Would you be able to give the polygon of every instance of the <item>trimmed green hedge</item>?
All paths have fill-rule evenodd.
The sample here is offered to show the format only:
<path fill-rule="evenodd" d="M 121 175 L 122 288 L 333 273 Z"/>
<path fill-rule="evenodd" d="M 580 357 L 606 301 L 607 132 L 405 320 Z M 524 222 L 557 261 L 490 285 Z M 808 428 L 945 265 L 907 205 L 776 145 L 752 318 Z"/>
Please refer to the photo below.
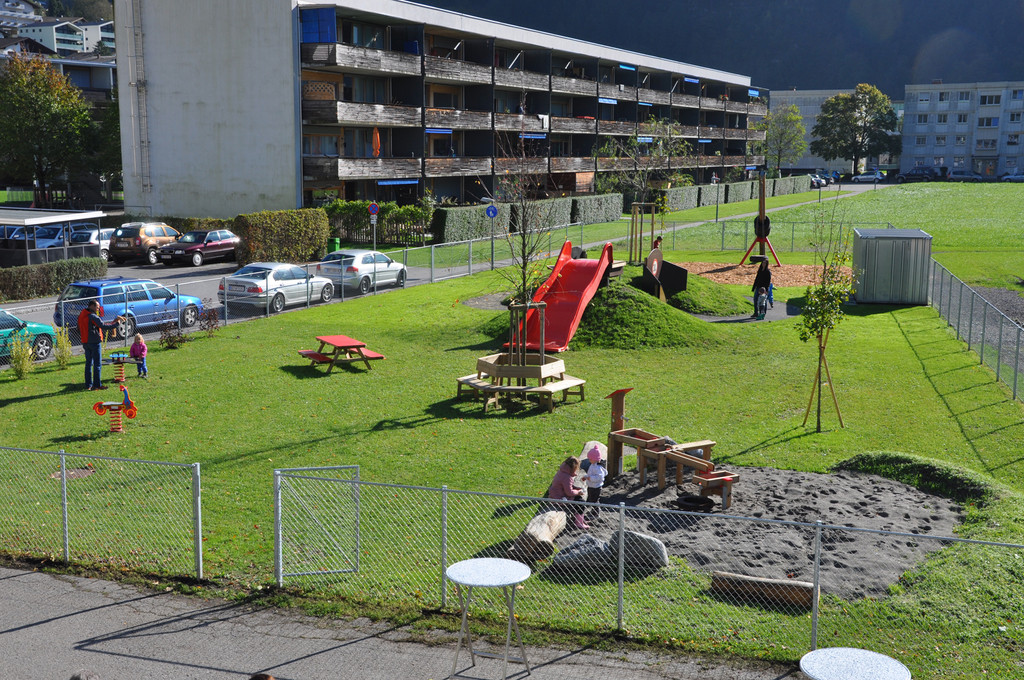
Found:
<path fill-rule="evenodd" d="M 99 258 L 75 258 L 43 264 L 13 267 L 0 269 L 0 301 L 32 299 L 60 294 L 67 285 L 73 281 L 104 277 L 107 273 L 107 262 Z"/>
<path fill-rule="evenodd" d="M 701 207 L 712 206 L 718 203 L 724 203 L 726 199 L 726 189 L 720 185 L 705 184 L 700 186 L 700 192 L 698 205 Z"/>
<path fill-rule="evenodd" d="M 324 254 L 330 227 L 326 212 L 322 208 L 279 211 L 265 211 L 237 216 L 234 220 L 232 231 L 242 239 L 237 252 L 237 259 L 240 265 L 256 261 L 276 261 L 300 263 L 318 259 Z"/>
<path fill-rule="evenodd" d="M 543 228 L 563 226 L 571 223 L 573 199 L 567 197 L 527 202 L 531 217 L 526 223 L 532 228 Z M 516 228 L 520 221 L 518 213 L 520 205 L 513 202 L 512 225 Z"/>
<path fill-rule="evenodd" d="M 571 222 L 582 224 L 596 224 L 614 221 L 620 219 L 623 213 L 623 195 L 619 193 L 586 196 L 579 196 L 572 198 L 571 217 Z"/>
<path fill-rule="evenodd" d="M 757 183 L 753 181 L 747 181 L 743 182 L 738 182 L 727 185 L 727 203 L 735 203 L 750 200 L 753 198 L 758 198 L 758 192 Z"/>
<path fill-rule="evenodd" d="M 700 190 L 699 186 L 693 185 L 657 191 L 658 196 L 664 196 L 665 201 L 669 211 L 673 211 L 686 210 L 698 207 L 698 203 Z"/>
<path fill-rule="evenodd" d="M 494 219 L 492 228 L 491 219 L 485 213 L 487 206 L 483 205 L 467 207 L 439 208 L 434 211 L 431 229 L 437 243 L 445 243 L 463 241 L 478 238 L 489 237 L 493 228 L 495 235 L 503 235 L 508 232 L 511 216 L 511 203 L 493 203 L 498 209 L 498 215 Z"/>

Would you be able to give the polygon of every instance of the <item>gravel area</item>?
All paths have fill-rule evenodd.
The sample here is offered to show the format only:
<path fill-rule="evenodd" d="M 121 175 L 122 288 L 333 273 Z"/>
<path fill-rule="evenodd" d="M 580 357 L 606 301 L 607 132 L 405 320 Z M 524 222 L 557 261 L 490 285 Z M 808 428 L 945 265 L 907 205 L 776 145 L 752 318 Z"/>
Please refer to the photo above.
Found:
<path fill-rule="evenodd" d="M 973 290 L 1012 320 L 1024 327 L 1024 297 L 1021 297 L 1021 291 L 1002 288 L 975 287 Z"/>

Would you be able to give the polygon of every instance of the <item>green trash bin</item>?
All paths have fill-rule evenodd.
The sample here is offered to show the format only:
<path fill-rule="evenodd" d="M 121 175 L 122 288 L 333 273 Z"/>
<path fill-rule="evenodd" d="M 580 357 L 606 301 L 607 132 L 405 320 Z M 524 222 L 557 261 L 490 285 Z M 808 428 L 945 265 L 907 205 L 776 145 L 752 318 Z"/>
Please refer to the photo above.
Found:
<path fill-rule="evenodd" d="M 329 237 L 328 240 L 328 253 L 336 251 L 340 249 L 341 245 L 341 239 L 336 237 Z"/>

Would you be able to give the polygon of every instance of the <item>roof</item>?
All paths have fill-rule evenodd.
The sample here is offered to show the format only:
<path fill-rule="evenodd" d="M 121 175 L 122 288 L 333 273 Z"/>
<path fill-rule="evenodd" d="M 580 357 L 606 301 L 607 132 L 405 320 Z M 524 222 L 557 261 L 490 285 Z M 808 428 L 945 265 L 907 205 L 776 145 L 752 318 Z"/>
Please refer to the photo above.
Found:
<path fill-rule="evenodd" d="M 31 53 L 51 55 L 56 55 L 57 52 L 33 39 L 26 36 L 18 36 L 11 38 L 0 38 L 0 51 L 4 51 L 11 47 L 20 44 L 30 49 L 23 50 L 26 52 Z"/>
<path fill-rule="evenodd" d="M 106 213 L 99 211 L 69 211 L 33 209 L 0 208 L 0 224 L 18 226 L 34 226 L 56 224 L 105 217 Z"/>

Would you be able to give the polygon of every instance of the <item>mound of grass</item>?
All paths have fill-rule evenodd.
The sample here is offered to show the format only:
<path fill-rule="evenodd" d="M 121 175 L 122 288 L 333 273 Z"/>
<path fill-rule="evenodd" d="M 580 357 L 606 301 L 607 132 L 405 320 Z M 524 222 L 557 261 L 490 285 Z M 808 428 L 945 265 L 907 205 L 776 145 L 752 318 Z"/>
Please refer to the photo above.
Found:
<path fill-rule="evenodd" d="M 642 348 L 679 347 L 710 347 L 724 342 L 727 336 L 725 331 L 660 302 L 648 294 L 631 286 L 627 275 L 617 279 L 612 279 L 608 286 L 599 290 L 585 312 L 570 347 L 574 349 L 597 348 L 628 350 Z"/>
<path fill-rule="evenodd" d="M 694 275 L 687 278 L 687 290 L 676 294 L 668 299 L 668 305 L 685 312 L 710 316 L 732 316 L 751 313 L 752 305 L 735 286 L 731 287 L 719 284 L 699 276 Z M 635 288 L 650 294 L 643 282 L 643 268 L 635 266 L 627 266 L 621 277 Z"/>

